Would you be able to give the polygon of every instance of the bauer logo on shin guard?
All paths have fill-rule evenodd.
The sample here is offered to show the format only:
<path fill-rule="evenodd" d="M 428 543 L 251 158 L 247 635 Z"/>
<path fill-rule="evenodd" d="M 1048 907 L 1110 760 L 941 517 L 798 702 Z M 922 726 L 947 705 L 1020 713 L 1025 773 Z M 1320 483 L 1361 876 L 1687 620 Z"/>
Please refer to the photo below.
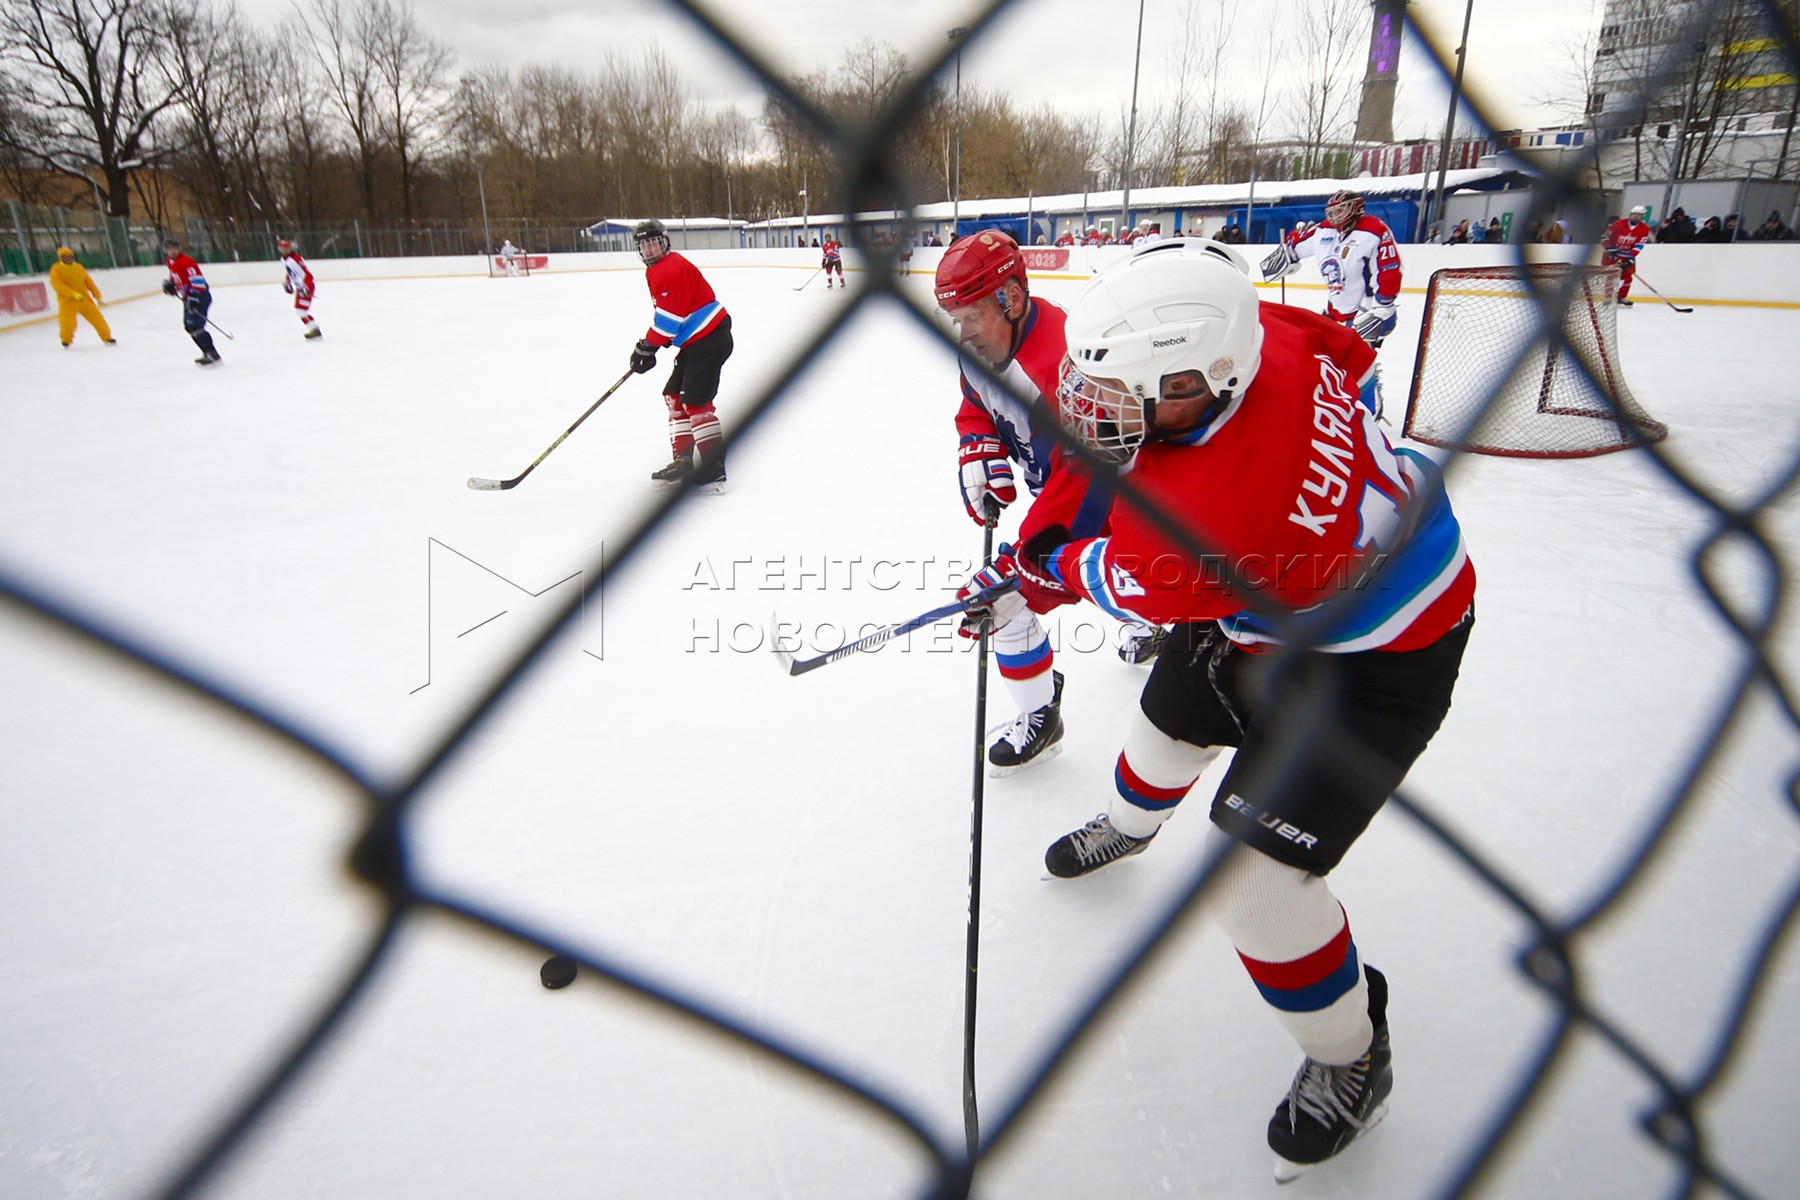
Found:
<path fill-rule="evenodd" d="M 1315 849 L 1318 845 L 1317 837 L 1272 814 L 1264 813 L 1234 792 L 1223 801 L 1226 807 L 1238 812 L 1282 838 L 1307 849 Z"/>

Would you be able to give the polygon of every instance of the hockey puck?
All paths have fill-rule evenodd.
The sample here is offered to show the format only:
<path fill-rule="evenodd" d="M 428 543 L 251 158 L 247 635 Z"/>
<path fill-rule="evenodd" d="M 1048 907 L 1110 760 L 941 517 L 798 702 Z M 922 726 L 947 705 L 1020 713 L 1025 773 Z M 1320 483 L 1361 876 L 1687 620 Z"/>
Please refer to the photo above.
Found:
<path fill-rule="evenodd" d="M 558 954 L 551 957 L 544 962 L 540 969 L 540 979 L 545 988 L 555 990 L 564 988 L 573 982 L 577 974 L 577 963 L 572 957 Z"/>

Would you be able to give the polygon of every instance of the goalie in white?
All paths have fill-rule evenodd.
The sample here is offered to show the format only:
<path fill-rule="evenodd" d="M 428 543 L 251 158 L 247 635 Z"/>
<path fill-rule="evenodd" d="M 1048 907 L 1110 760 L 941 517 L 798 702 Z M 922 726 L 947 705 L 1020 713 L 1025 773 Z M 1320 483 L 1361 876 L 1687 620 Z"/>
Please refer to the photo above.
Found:
<path fill-rule="evenodd" d="M 1378 218 L 1366 213 L 1363 197 L 1340 189 L 1327 202 L 1324 222 L 1309 229 L 1302 227 L 1289 234 L 1261 265 L 1265 281 L 1272 281 L 1296 270 L 1302 258 L 1318 257 L 1329 295 L 1323 314 L 1352 328 L 1377 350 L 1397 324 L 1396 306 L 1402 283 L 1400 256 L 1391 229 Z"/>

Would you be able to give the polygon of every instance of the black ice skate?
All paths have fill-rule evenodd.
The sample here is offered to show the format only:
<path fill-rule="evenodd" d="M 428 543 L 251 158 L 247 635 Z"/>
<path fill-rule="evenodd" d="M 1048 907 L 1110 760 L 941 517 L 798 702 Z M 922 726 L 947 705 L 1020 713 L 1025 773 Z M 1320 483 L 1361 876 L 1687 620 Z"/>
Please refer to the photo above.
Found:
<path fill-rule="evenodd" d="M 694 468 L 690 459 L 686 457 L 677 457 L 668 465 L 652 473 L 650 477 L 654 480 L 664 483 L 680 483 L 694 473 Z"/>
<path fill-rule="evenodd" d="M 1632 307 L 1635 303 L 1630 299 L 1621 297 L 1617 301 L 1617 305 L 1624 307 Z"/>
<path fill-rule="evenodd" d="M 1153 661 L 1160 652 L 1167 638 L 1167 631 L 1159 627 L 1152 629 L 1129 629 L 1123 636 L 1118 651 L 1121 660 L 1131 665 L 1140 665 Z"/>
<path fill-rule="evenodd" d="M 1267 1139 L 1276 1154 L 1275 1179 L 1283 1184 L 1336 1155 L 1385 1117 L 1392 1085 L 1391 1050 L 1385 1012 L 1388 991 L 1384 975 L 1371 967 L 1365 967 L 1370 1016 L 1375 1028 L 1369 1051 L 1350 1065 L 1334 1066 L 1307 1059 L 1292 1083 L 1288 1097 L 1282 1102 L 1269 1122 Z"/>
<path fill-rule="evenodd" d="M 1046 761 L 1060 753 L 1064 728 L 1059 714 L 1064 678 L 1060 671 L 1053 671 L 1053 698 L 1049 704 L 1017 717 L 989 748 L 990 777 L 999 777 L 1008 775 L 1040 761 Z"/>
<path fill-rule="evenodd" d="M 303 336 L 305 339 L 309 340 L 322 338 L 322 330 L 315 326 L 307 331 Z"/>
<path fill-rule="evenodd" d="M 1109 815 L 1103 812 L 1083 827 L 1057 840 L 1048 850 L 1045 857 L 1046 866 L 1052 875 L 1061 878 L 1075 878 L 1095 870 L 1119 859 L 1141 853 L 1155 836 L 1154 832 L 1147 837 L 1137 838 L 1124 834 L 1111 825 Z"/>
<path fill-rule="evenodd" d="M 220 356 L 212 352 L 207 352 L 195 360 L 196 365 L 204 367 L 213 365 L 221 361 Z"/>
<path fill-rule="evenodd" d="M 693 473 L 693 486 L 695 491 L 708 494 L 723 494 L 726 490 L 726 475 L 724 463 L 718 460 L 703 461 Z"/>

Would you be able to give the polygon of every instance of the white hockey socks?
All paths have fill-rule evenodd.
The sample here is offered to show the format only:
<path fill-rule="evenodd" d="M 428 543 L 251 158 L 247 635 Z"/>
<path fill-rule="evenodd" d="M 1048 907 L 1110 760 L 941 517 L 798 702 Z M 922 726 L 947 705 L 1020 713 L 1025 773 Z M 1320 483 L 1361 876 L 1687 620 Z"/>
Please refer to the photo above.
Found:
<path fill-rule="evenodd" d="M 1350 1064 L 1366 1052 L 1373 1037 L 1364 975 L 1344 911 L 1323 878 L 1284 864 L 1239 843 L 1214 884 L 1211 906 L 1261 995 L 1306 1055 L 1322 1064 Z M 1210 831 L 1208 853 L 1216 853 L 1228 836 L 1215 828 Z"/>

